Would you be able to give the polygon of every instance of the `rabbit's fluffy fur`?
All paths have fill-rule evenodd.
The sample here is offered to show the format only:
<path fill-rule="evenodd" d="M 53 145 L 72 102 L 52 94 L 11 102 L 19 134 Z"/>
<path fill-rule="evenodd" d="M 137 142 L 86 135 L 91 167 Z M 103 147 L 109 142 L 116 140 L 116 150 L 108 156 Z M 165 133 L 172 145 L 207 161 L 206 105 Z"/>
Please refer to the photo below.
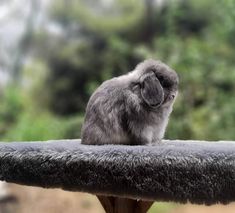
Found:
<path fill-rule="evenodd" d="M 89 100 L 86 110 L 85 120 L 82 129 L 82 144 L 121 144 L 136 145 L 155 144 L 161 141 L 164 135 L 170 113 L 171 113 L 174 101 L 177 95 L 178 87 L 178 76 L 175 71 L 160 61 L 149 59 L 137 65 L 135 69 L 125 75 L 113 78 L 104 82 L 98 87 Z"/>

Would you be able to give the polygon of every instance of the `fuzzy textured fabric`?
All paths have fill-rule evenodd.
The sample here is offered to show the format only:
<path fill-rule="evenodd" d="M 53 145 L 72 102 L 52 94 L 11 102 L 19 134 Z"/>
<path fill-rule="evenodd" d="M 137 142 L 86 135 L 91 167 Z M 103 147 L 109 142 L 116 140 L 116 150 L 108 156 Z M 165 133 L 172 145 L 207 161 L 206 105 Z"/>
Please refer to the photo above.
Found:
<path fill-rule="evenodd" d="M 37 186 L 49 188 L 61 188 L 65 190 L 86 192 L 96 194 L 111 195 L 139 199 L 143 199 L 163 201 L 173 201 L 181 203 L 189 202 L 199 204 L 228 203 L 235 200 L 235 143 L 229 142 L 208 142 L 186 141 L 165 141 L 161 144 L 156 146 L 136 146 L 114 145 L 105 145 L 97 146 L 80 144 L 80 140 L 67 140 L 63 141 L 7 143 L 0 143 L 0 179 L 9 182 L 33 186 Z"/>

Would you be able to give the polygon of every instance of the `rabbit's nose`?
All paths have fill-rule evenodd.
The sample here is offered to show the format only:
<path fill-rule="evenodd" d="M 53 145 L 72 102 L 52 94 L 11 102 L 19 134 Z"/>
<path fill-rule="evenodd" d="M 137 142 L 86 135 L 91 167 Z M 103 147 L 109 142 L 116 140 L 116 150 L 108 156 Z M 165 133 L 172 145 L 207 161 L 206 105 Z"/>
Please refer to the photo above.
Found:
<path fill-rule="evenodd" d="M 177 96 L 174 94 L 173 94 L 169 96 L 169 99 L 172 100 Z"/>

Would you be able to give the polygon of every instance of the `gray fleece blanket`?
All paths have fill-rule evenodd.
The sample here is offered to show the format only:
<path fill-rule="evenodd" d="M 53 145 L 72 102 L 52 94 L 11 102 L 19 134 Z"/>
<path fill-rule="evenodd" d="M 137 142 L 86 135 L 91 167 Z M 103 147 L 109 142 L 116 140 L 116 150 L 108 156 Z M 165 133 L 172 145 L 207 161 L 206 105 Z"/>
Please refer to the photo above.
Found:
<path fill-rule="evenodd" d="M 7 143 L 0 143 L 0 180 L 19 184 L 49 188 L 61 188 L 65 190 L 86 192 L 96 194 L 110 195 L 131 198 L 164 201 L 173 201 L 183 203 L 188 202 L 200 204 L 228 203 L 235 200 L 235 143 L 231 142 L 207 142 L 185 141 L 164 141 L 161 145 L 155 146 L 140 146 L 106 145 L 97 146 L 89 145 L 81 145 L 79 140 L 67 140 L 62 141 Z"/>

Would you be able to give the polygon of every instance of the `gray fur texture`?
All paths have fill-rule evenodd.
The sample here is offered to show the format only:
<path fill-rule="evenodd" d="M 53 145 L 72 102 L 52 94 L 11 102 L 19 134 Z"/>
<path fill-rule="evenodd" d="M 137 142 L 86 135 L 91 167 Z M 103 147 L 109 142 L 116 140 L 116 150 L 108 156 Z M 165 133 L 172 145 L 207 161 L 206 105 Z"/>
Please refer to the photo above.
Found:
<path fill-rule="evenodd" d="M 176 98 L 178 89 L 178 77 L 175 71 L 160 61 L 150 59 L 138 64 L 134 71 L 128 73 L 128 74 L 113 78 L 104 82 L 92 95 L 87 105 L 85 119 L 82 129 L 82 144 L 128 144 L 133 145 L 156 144 L 163 138 L 165 131 L 175 98 Z"/>
<path fill-rule="evenodd" d="M 157 146 L 104 145 L 100 146 L 92 145 L 83 145 L 78 141 L 55 141 L 51 142 L 0 143 L 0 179 L 9 182 L 33 186 L 37 186 L 49 188 L 61 188 L 72 191 L 77 191 L 138 199 L 145 199 L 161 201 L 172 201 L 182 203 L 189 202 L 199 204 L 204 204 L 227 203 L 235 201 L 235 143 L 231 142 L 205 142 L 183 141 L 166 141 Z"/>

